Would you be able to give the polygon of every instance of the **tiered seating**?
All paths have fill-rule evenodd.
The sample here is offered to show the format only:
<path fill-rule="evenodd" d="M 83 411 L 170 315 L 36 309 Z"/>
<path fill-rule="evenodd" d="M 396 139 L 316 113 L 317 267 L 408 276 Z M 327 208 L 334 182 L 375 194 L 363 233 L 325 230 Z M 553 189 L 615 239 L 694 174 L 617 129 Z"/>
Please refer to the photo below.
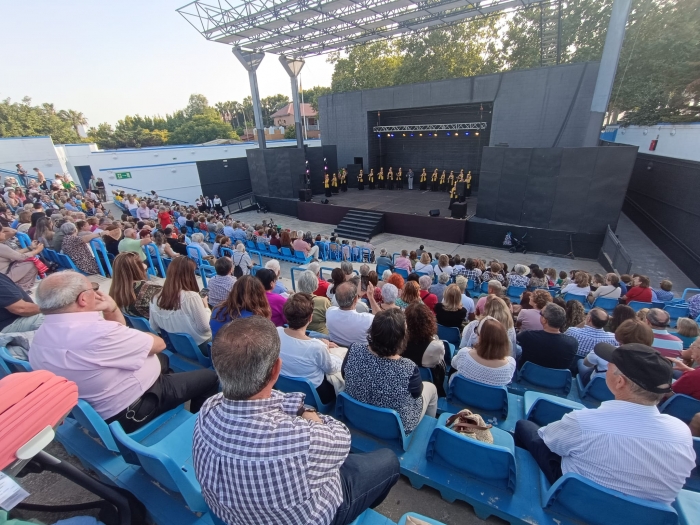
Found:
<path fill-rule="evenodd" d="M 567 369 L 554 369 L 543 367 L 531 362 L 526 362 L 519 371 L 517 381 L 509 385 L 509 390 L 514 393 L 522 393 L 526 390 L 534 390 L 565 397 L 569 395 L 572 387 L 572 377 L 571 372 Z"/>
<path fill-rule="evenodd" d="M 324 405 L 321 401 L 316 389 L 307 378 L 291 377 L 280 375 L 276 383 L 274 388 L 284 393 L 295 392 L 300 392 L 305 394 L 305 403 L 315 407 L 320 413 L 331 415 L 335 414 L 335 401 Z"/>
<path fill-rule="evenodd" d="M 258 242 L 257 244 L 253 241 L 246 241 L 247 250 L 249 254 L 256 253 L 260 256 L 267 257 L 290 262 L 295 262 L 301 264 L 309 264 L 314 259 L 311 257 L 306 257 L 300 252 L 293 253 L 289 248 L 285 247 L 279 249 L 275 246 L 264 244 L 266 243 Z M 262 261 L 260 265 L 262 266 Z"/>
<path fill-rule="evenodd" d="M 23 360 L 15 358 L 11 355 L 6 347 L 0 347 L 0 362 L 1 360 L 3 365 L 3 369 L 6 373 L 25 372 L 31 372 L 32 369 L 28 361 Z"/>

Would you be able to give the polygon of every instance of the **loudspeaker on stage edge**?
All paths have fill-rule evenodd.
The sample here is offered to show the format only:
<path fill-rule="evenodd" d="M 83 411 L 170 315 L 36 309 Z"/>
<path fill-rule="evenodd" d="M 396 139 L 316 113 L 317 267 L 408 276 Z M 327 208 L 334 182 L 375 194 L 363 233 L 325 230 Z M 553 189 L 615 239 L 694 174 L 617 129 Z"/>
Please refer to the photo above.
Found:
<path fill-rule="evenodd" d="M 429 211 L 429 215 L 432 217 L 436 217 L 440 215 L 440 210 L 438 209 L 433 209 Z"/>
<path fill-rule="evenodd" d="M 300 189 L 299 192 L 299 201 L 306 202 L 311 201 L 312 195 L 311 189 Z"/>

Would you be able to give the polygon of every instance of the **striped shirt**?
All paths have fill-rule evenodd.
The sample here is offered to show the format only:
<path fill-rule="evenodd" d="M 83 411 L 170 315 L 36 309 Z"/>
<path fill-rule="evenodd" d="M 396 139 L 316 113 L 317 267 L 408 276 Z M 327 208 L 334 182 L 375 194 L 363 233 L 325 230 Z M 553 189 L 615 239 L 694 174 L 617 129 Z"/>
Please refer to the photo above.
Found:
<path fill-rule="evenodd" d="M 229 525 L 290 525 L 305 524 L 326 525 L 332 522 L 343 498 L 339 469 L 343 464 L 350 450 L 350 433 L 343 424 L 329 416 L 318 414 L 325 424 L 314 423 L 295 415 L 305 396 L 300 393 L 283 393 L 273 390 L 270 399 L 236 401 L 228 400 L 219 394 L 207 400 L 199 413 L 193 434 L 193 459 L 196 476 L 200 484 L 205 501 L 216 515 Z"/>
<path fill-rule="evenodd" d="M 602 342 L 617 346 L 619 345 L 613 333 L 589 326 L 585 326 L 581 328 L 571 327 L 563 333 L 574 338 L 578 341 L 578 345 L 577 356 L 586 357 L 594 348 L 596 344 Z"/>
<path fill-rule="evenodd" d="M 652 347 L 658 351 L 664 356 L 670 358 L 675 358 L 680 357 L 681 352 L 683 349 L 683 343 L 681 339 L 671 334 L 666 329 L 652 329 L 654 336 Z"/>
<path fill-rule="evenodd" d="M 614 400 L 603 402 L 598 409 L 574 410 L 558 421 L 539 429 L 538 433 L 550 450 L 562 457 L 562 474 L 576 473 L 605 487 L 650 501 L 672 504 L 695 465 L 695 455 L 692 438 L 689 427 L 679 419 L 669 415 L 660 414 L 656 406 L 643 405 L 625 401 Z"/>

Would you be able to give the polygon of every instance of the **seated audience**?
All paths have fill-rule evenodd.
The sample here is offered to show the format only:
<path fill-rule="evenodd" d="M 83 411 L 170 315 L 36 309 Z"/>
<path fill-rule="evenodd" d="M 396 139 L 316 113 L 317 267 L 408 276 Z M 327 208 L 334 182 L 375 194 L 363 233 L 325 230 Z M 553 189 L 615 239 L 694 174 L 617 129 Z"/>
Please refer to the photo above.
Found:
<path fill-rule="evenodd" d="M 513 267 L 513 271 L 508 275 L 508 282 L 509 286 L 518 287 L 526 287 L 529 285 L 530 279 L 527 277 L 531 270 L 526 266 L 521 264 L 517 264 Z"/>
<path fill-rule="evenodd" d="M 458 287 L 460 289 L 462 306 L 466 309 L 469 318 L 473 318 L 473 314 L 475 314 L 475 304 L 473 300 L 467 291 L 468 282 L 467 278 L 462 275 L 457 275 L 455 279 L 455 283 Z"/>
<path fill-rule="evenodd" d="M 165 348 L 164 340 L 152 334 L 127 328 L 123 315 L 112 298 L 97 289 L 98 285 L 77 272 L 63 271 L 49 276 L 40 283 L 36 293 L 37 301 L 45 317 L 31 344 L 29 362 L 34 369 L 50 371 L 77 383 L 80 398 L 88 402 L 107 423 L 118 421 L 127 433 L 133 432 L 159 415 L 189 400 L 191 412 L 197 412 L 205 400 L 218 391 L 217 375 L 213 370 L 205 369 L 183 373 L 168 373 L 169 365 L 167 356 L 161 353 Z"/>
<path fill-rule="evenodd" d="M 143 246 L 151 242 L 150 238 L 139 238 L 137 230 L 133 228 L 126 228 L 124 231 L 124 238 L 119 242 L 118 247 L 120 253 L 127 252 L 132 252 L 137 254 L 142 261 L 146 261 L 146 257 Z"/>
<path fill-rule="evenodd" d="M 588 301 L 592 304 L 599 297 L 603 298 L 618 299 L 621 295 L 622 291 L 619 285 L 619 277 L 614 273 L 608 273 L 605 277 L 605 281 L 604 285 L 600 286 L 588 296 Z"/>
<path fill-rule="evenodd" d="M 683 347 L 683 341 L 674 335 L 670 334 L 667 329 L 670 321 L 670 316 L 667 311 L 656 308 L 651 308 L 646 315 L 646 322 L 651 327 L 654 334 L 654 340 L 651 346 L 665 357 L 673 359 L 680 357 Z"/>
<path fill-rule="evenodd" d="M 229 295 L 231 290 L 236 282 L 236 278 L 232 276 L 233 264 L 230 258 L 226 257 L 221 257 L 216 260 L 215 266 L 216 275 L 208 280 L 208 288 L 209 292 L 207 298 L 210 309 L 225 301 Z"/>
<path fill-rule="evenodd" d="M 285 285 L 281 281 L 281 267 L 279 261 L 275 259 L 271 259 L 265 264 L 265 268 L 271 270 L 275 273 L 276 277 L 275 286 L 272 291 L 276 294 L 280 295 L 282 294 L 286 294 L 285 297 L 288 297 L 289 292 Z"/>
<path fill-rule="evenodd" d="M 652 288 L 652 301 L 667 302 L 671 301 L 675 298 L 672 289 L 673 284 L 669 279 L 665 279 L 660 282 L 660 288 L 656 289 Z"/>
<path fill-rule="evenodd" d="M 548 288 L 548 279 L 541 268 L 535 268 L 532 270 L 532 274 L 528 282 L 528 287 L 533 288 Z"/>
<path fill-rule="evenodd" d="M 406 270 L 410 274 L 413 270 L 413 268 L 410 260 L 408 256 L 409 252 L 406 250 L 402 250 L 400 256 L 396 258 L 394 265 L 395 268 Z"/>
<path fill-rule="evenodd" d="M 414 362 L 400 356 L 405 347 L 406 333 L 406 319 L 401 311 L 394 309 L 378 312 L 371 324 L 366 343 L 355 343 L 351 346 L 343 363 L 342 370 L 346 383 L 346 393 L 358 401 L 380 407 L 396 410 L 400 417 L 406 434 L 411 434 L 425 414 L 434 418 L 437 410 L 437 391 L 434 384 L 422 381 L 418 368 Z"/>
<path fill-rule="evenodd" d="M 687 352 L 688 357 L 694 362 L 695 368 L 686 365 L 681 358 L 676 358 L 673 362 L 674 370 L 682 372 L 682 375 L 672 385 L 672 389 L 674 393 L 687 395 L 700 400 L 700 367 L 697 366 L 700 364 L 700 341 L 695 340 L 690 346 Z"/>
<path fill-rule="evenodd" d="M 626 320 L 617 329 L 614 334 L 615 343 L 610 343 L 614 346 L 636 343 L 651 346 L 653 339 L 653 333 L 650 327 L 646 323 L 636 320 Z M 577 364 L 578 372 L 585 387 L 591 380 L 598 375 L 603 374 L 607 371 L 608 365 L 607 361 L 596 355 L 595 348 L 588 353 L 584 360 L 579 360 Z"/>
<path fill-rule="evenodd" d="M 382 266 L 388 267 L 390 271 L 394 269 L 394 265 L 392 259 L 388 254 L 387 249 L 381 249 L 379 257 L 376 258 L 376 263 L 377 267 Z"/>
<path fill-rule="evenodd" d="M 265 294 L 271 309 L 271 319 L 275 326 L 282 326 L 287 323 L 283 311 L 284 305 L 287 299 L 284 297 L 273 292 L 277 279 L 277 277 L 274 271 L 267 269 L 262 269 L 257 271 L 256 278 L 261 281 L 265 290 Z"/>
<path fill-rule="evenodd" d="M 367 334 L 375 315 L 368 313 L 361 313 L 356 311 L 356 306 L 359 299 L 358 287 L 351 282 L 344 282 L 335 287 L 335 296 L 338 305 L 328 309 L 326 313 L 326 323 L 331 340 L 344 347 L 349 347 L 354 343 L 367 343 Z M 374 312 L 379 312 L 381 309 L 374 299 L 373 292 L 373 286 L 369 283 L 367 289 L 367 297 Z"/>
<path fill-rule="evenodd" d="M 632 280 L 632 287 L 629 288 L 623 298 L 624 298 L 627 304 L 633 301 L 644 302 L 652 302 L 652 291 L 650 287 L 650 281 L 647 276 L 639 275 L 635 275 Z"/>
<path fill-rule="evenodd" d="M 380 310 L 385 310 L 393 308 L 400 309 L 400 308 L 396 303 L 399 297 L 399 292 L 395 285 L 387 283 L 382 287 L 381 302 L 379 305 Z"/>
<path fill-rule="evenodd" d="M 204 355 L 209 355 L 208 344 L 211 340 L 212 334 L 209 324 L 211 313 L 207 303 L 207 299 L 200 296 L 198 284 L 195 277 L 196 264 L 191 258 L 179 257 L 172 260 L 166 272 L 166 278 L 161 292 L 154 296 L 150 304 L 150 325 L 152 330 L 158 334 L 162 329 L 169 333 L 184 333 L 191 336 Z"/>
<path fill-rule="evenodd" d="M 327 290 L 327 297 L 331 302 L 333 306 L 337 306 L 337 302 L 335 298 L 336 287 L 346 281 L 346 276 L 341 268 L 334 268 L 331 273 L 331 283 Z"/>
<path fill-rule="evenodd" d="M 11 281 L 21 288 L 25 292 L 30 291 L 36 283 L 38 272 L 36 266 L 28 258 L 35 257 L 43 251 L 44 245 L 36 241 L 32 241 L 31 246 L 27 248 L 22 248 L 14 249 L 5 242 L 14 236 L 14 231 L 10 229 L 8 233 L 0 228 L 0 273 L 9 277 Z"/>
<path fill-rule="evenodd" d="M 233 266 L 234 266 L 233 275 L 237 277 L 251 274 L 250 273 L 250 269 L 254 266 L 249 255 L 247 254 L 245 244 L 241 242 L 242 243 L 237 244 L 232 258 Z"/>
<path fill-rule="evenodd" d="M 0 273 L 0 333 L 27 332 L 32 332 L 38 329 L 43 321 L 43 317 L 38 306 L 32 300 L 25 290 L 24 290 L 11 280 L 7 275 Z"/>
<path fill-rule="evenodd" d="M 517 341 L 522 348 L 522 352 L 518 365 L 519 370 L 527 361 L 544 367 L 558 369 L 570 369 L 577 351 L 578 345 L 577 340 L 568 335 L 563 334 L 559 331 L 566 321 L 566 313 L 562 307 L 549 303 L 542 309 L 540 318 L 543 329 L 538 331 L 531 330 L 517 334 Z"/>
<path fill-rule="evenodd" d="M 585 320 L 585 310 L 582 303 L 579 301 L 571 299 L 567 301 L 564 306 L 566 314 L 566 323 L 562 326 L 561 331 L 564 332 L 572 327 L 583 327 Z"/>
<path fill-rule="evenodd" d="M 299 292 L 293 295 L 284 303 L 284 315 L 288 323 L 288 328 L 277 327 L 281 343 L 280 357 L 282 361 L 281 375 L 292 377 L 300 377 L 308 379 L 315 387 L 322 403 L 326 404 L 335 400 L 336 394 L 344 389 L 344 381 L 340 373 L 343 358 L 330 352 L 331 348 L 337 348 L 336 344 L 326 339 L 310 338 L 305 334 L 313 315 L 314 305 L 311 295 Z"/>
<path fill-rule="evenodd" d="M 412 280 L 408 280 L 399 292 L 399 297 L 396 301 L 397 306 L 404 310 L 411 304 L 422 302 L 420 298 L 420 288 L 418 283 Z"/>
<path fill-rule="evenodd" d="M 304 232 L 300 230 L 297 233 L 297 239 L 295 239 L 292 245 L 295 253 L 299 252 L 303 253 L 305 258 L 311 257 L 314 258 L 318 258 L 319 254 L 319 245 L 310 246 L 303 238 Z"/>
<path fill-rule="evenodd" d="M 198 252 L 201 259 L 213 262 L 215 258 L 212 251 L 209 247 L 205 242 L 204 238 L 204 234 L 200 233 L 193 233 L 191 236 L 191 240 L 188 246 L 190 250 L 194 249 Z"/>
<path fill-rule="evenodd" d="M 381 289 L 384 285 L 384 284 L 389 282 L 389 280 L 393 274 L 391 270 L 384 270 L 382 274 L 381 279 L 378 283 L 378 287 Z"/>
<path fill-rule="evenodd" d="M 637 320 L 636 313 L 631 307 L 619 303 L 614 309 L 609 321 L 606 331 L 615 332 L 622 323 L 627 320 Z"/>
<path fill-rule="evenodd" d="M 574 281 L 566 286 L 561 288 L 560 295 L 565 296 L 566 294 L 579 295 L 586 297 L 588 296 L 590 292 L 589 277 L 587 273 L 582 271 L 579 271 L 575 273 Z"/>
<path fill-rule="evenodd" d="M 496 261 L 492 261 L 489 266 L 489 270 L 484 271 L 481 277 L 481 282 L 487 282 L 493 280 L 498 281 L 503 287 L 507 287 L 507 283 L 505 278 L 502 272 L 502 266 Z"/>
<path fill-rule="evenodd" d="M 482 315 L 476 320 L 469 323 L 462 332 L 462 336 L 459 347 L 461 348 L 468 347 L 474 347 L 478 341 L 479 336 L 476 332 L 478 325 L 478 321 L 486 317 L 492 317 L 502 324 L 508 335 L 511 345 L 511 356 L 517 357 L 519 352 L 516 340 L 516 333 L 514 327 L 512 314 L 504 300 L 500 297 L 490 296 L 487 300 Z"/>
<path fill-rule="evenodd" d="M 444 342 L 438 339 L 437 332 L 437 324 L 433 313 L 425 304 L 415 303 L 408 306 L 405 311 L 407 335 L 406 347 L 401 356 L 412 361 L 419 367 L 427 368 L 431 370 L 433 380 L 438 392 L 438 397 L 445 397 L 446 393 L 443 386 L 446 370 L 445 355 L 450 349 Z"/>
<path fill-rule="evenodd" d="M 609 316 L 605 311 L 600 308 L 593 308 L 586 317 L 584 327 L 570 327 L 563 333 L 576 339 L 578 343 L 578 349 L 575 357 L 575 361 L 585 358 L 593 349 L 598 343 L 602 342 L 617 346 L 617 343 L 614 334 L 605 331 L 604 328 L 607 325 Z M 575 369 L 576 363 L 573 364 Z"/>
<path fill-rule="evenodd" d="M 517 322 L 520 332 L 524 332 L 530 330 L 542 330 L 542 325 L 540 321 L 540 314 L 542 309 L 548 304 L 552 303 L 552 295 L 546 290 L 537 289 L 531 293 L 529 299 L 529 304 L 530 308 L 523 307 L 518 314 Z"/>
<path fill-rule="evenodd" d="M 329 285 L 328 281 L 322 279 L 320 275 L 320 263 L 316 262 L 312 262 L 307 266 L 307 270 L 308 270 L 314 273 L 317 278 L 318 282 L 318 286 L 313 295 L 323 297 L 327 297 L 327 292 Z"/>
<path fill-rule="evenodd" d="M 416 264 L 414 269 L 416 273 L 422 274 L 426 274 L 431 280 L 434 274 L 434 269 L 431 263 L 431 258 L 427 252 L 423 252 L 420 256 L 420 260 Z"/>
<path fill-rule="evenodd" d="M 432 285 L 432 278 L 428 276 L 421 276 L 419 279 L 420 292 L 420 297 L 423 302 L 433 311 L 434 311 L 435 306 L 438 302 L 438 297 L 429 290 Z"/>
<path fill-rule="evenodd" d="M 627 344 L 620 347 L 599 343 L 594 352 L 609 363 L 605 381 L 616 400 L 603 402 L 599 408 L 575 410 L 567 414 L 560 420 L 541 428 L 527 420 L 518 420 L 515 430 L 515 445 L 530 452 L 550 483 L 568 473 L 577 474 L 607 488 L 649 501 L 670 505 L 679 493 L 695 464 L 695 457 L 690 429 L 682 420 L 669 415 L 660 414 L 656 405 L 664 395 L 671 392 L 672 370 L 671 363 L 650 347 L 639 344 Z"/>
<path fill-rule="evenodd" d="M 314 294 L 318 289 L 319 281 L 314 272 L 310 270 L 305 270 L 297 279 L 297 291 L 300 293 L 313 294 L 313 312 L 312 319 L 308 326 L 309 330 L 323 334 L 328 334 L 328 330 L 326 324 L 326 312 L 331 306 L 331 302 L 327 297 Z"/>
<path fill-rule="evenodd" d="M 700 292 L 691 297 L 687 300 L 689 308 L 689 317 L 696 320 L 699 315 L 700 317 Z"/>
<path fill-rule="evenodd" d="M 264 523 L 316 523 L 348 525 L 368 508 L 379 505 L 399 478 L 399 463 L 393 451 L 382 449 L 366 454 L 349 454 L 351 439 L 348 428 L 329 416 L 304 409 L 304 395 L 297 393 L 281 393 L 273 389 L 281 370 L 280 339 L 272 323 L 256 316 L 248 319 L 238 319 L 222 330 L 212 347 L 212 358 L 224 390 L 206 402 L 196 423 L 193 439 L 193 464 L 206 502 L 219 519 L 226 523 L 253 525 Z M 243 475 L 246 483 L 230 483 Z M 231 438 L 223 441 L 219 436 L 223 432 Z"/>
<path fill-rule="evenodd" d="M 429 292 L 437 297 L 438 303 L 441 303 L 443 299 L 443 295 L 446 289 L 451 277 L 447 272 L 443 272 L 438 275 L 438 283 L 433 285 L 429 287 Z"/>
<path fill-rule="evenodd" d="M 79 271 L 91 275 L 99 274 L 99 270 L 94 256 L 86 240 L 77 236 L 77 228 L 72 222 L 66 222 L 61 226 L 61 230 L 64 235 L 61 244 L 61 251 L 71 259 Z"/>
<path fill-rule="evenodd" d="M 448 276 L 447 281 L 443 281 L 446 283 L 452 275 L 453 271 L 453 267 L 449 265 L 450 261 L 449 256 L 445 254 L 441 254 L 438 258 L 436 253 L 437 263 L 434 267 L 434 272 L 438 277 L 438 281 L 440 276 L 440 275 L 444 274 Z"/>
<path fill-rule="evenodd" d="M 687 349 L 700 335 L 700 328 L 697 322 L 692 319 L 682 317 L 677 319 L 677 329 L 676 336 L 682 340 L 684 349 Z"/>
<path fill-rule="evenodd" d="M 438 324 L 447 327 L 454 327 L 461 328 L 462 324 L 466 321 L 467 315 L 467 311 L 462 304 L 462 294 L 459 288 L 456 284 L 451 284 L 445 290 L 443 296 L 443 300 L 435 306 L 435 315 Z"/>
<path fill-rule="evenodd" d="M 185 242 L 179 240 L 177 235 L 173 231 L 171 227 L 168 227 L 163 230 L 163 233 L 166 241 L 174 253 L 180 255 L 187 256 L 186 248 L 187 246 Z"/>
<path fill-rule="evenodd" d="M 161 258 L 172 258 L 180 255 L 176 253 L 167 242 L 165 235 L 160 231 L 155 231 L 153 234 L 153 243 L 155 244 Z"/>
<path fill-rule="evenodd" d="M 475 332 L 478 336 L 478 340 L 473 347 L 464 347 L 452 358 L 451 367 L 455 369 L 458 374 L 470 380 L 494 386 L 505 386 L 511 382 L 516 369 L 516 361 L 511 355 L 511 344 L 505 327 L 494 318 L 488 316 L 479 320 Z"/>
<path fill-rule="evenodd" d="M 148 280 L 144 265 L 136 254 L 132 252 L 122 252 L 112 262 L 112 279 L 109 294 L 123 313 L 127 315 L 149 319 L 150 315 L 150 304 L 153 297 L 162 291 L 163 287 Z"/>
<path fill-rule="evenodd" d="M 487 287 L 487 295 L 480 297 L 477 302 L 476 307 L 476 315 L 479 316 L 480 315 L 489 296 L 495 296 L 500 297 L 503 292 L 503 287 L 499 281 L 495 280 L 489 280 Z"/>
<path fill-rule="evenodd" d="M 270 319 L 272 314 L 262 281 L 252 276 L 248 275 L 237 279 L 231 291 L 226 299 L 213 309 L 209 324 L 212 334 L 212 339 L 216 337 L 217 332 L 226 324 L 239 317 L 246 318 L 254 315 Z"/>

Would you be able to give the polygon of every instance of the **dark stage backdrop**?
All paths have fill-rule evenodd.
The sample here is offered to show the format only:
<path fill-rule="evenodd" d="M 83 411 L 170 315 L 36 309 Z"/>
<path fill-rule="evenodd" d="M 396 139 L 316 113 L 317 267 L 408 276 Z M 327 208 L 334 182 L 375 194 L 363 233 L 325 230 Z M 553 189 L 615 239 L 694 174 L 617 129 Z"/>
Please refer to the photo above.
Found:
<path fill-rule="evenodd" d="M 306 167 L 304 151 L 292 146 L 292 148 L 249 149 L 246 151 L 253 193 L 256 195 L 280 198 L 298 198 L 298 190 L 303 188 L 303 180 L 301 176 L 305 173 Z"/>
<path fill-rule="evenodd" d="M 224 203 L 229 200 L 251 192 L 252 190 L 250 174 L 248 166 L 248 162 L 246 158 L 233 158 L 220 160 L 200 161 L 196 163 L 203 195 L 213 198 L 214 193 L 218 195 Z"/>
<path fill-rule="evenodd" d="M 436 168 L 441 172 L 453 170 L 457 175 L 460 169 L 471 170 L 474 177 L 474 186 L 477 186 L 478 174 L 481 163 L 481 149 L 489 144 L 491 128 L 492 103 L 477 103 L 397 110 L 371 111 L 367 113 L 368 123 L 369 168 L 374 168 L 376 174 L 380 166 L 387 172 L 390 165 L 396 173 L 399 166 L 403 168 L 404 175 L 410 167 L 418 176 L 424 167 L 429 174 Z M 372 129 L 376 125 L 389 126 L 393 125 L 467 123 L 470 122 L 487 122 L 486 130 L 477 131 L 471 130 L 467 132 L 441 131 L 431 137 L 428 132 L 410 132 L 393 132 L 393 137 L 389 137 L 387 133 L 376 133 Z"/>
<path fill-rule="evenodd" d="M 329 177 L 334 173 L 338 174 L 339 169 L 337 161 L 337 150 L 335 145 L 325 145 L 321 147 L 311 147 L 305 146 L 305 152 L 306 158 L 310 172 L 312 194 L 319 194 L 324 193 L 324 166 L 327 166 Z M 324 158 L 327 160 L 324 165 Z"/>
<path fill-rule="evenodd" d="M 483 151 L 480 178 L 479 196 L 476 212 L 477 217 L 497 222 L 559 231 L 597 234 L 604 233 L 608 224 L 615 231 L 637 152 L 637 147 L 613 148 L 515 148 L 485 147 Z"/>

